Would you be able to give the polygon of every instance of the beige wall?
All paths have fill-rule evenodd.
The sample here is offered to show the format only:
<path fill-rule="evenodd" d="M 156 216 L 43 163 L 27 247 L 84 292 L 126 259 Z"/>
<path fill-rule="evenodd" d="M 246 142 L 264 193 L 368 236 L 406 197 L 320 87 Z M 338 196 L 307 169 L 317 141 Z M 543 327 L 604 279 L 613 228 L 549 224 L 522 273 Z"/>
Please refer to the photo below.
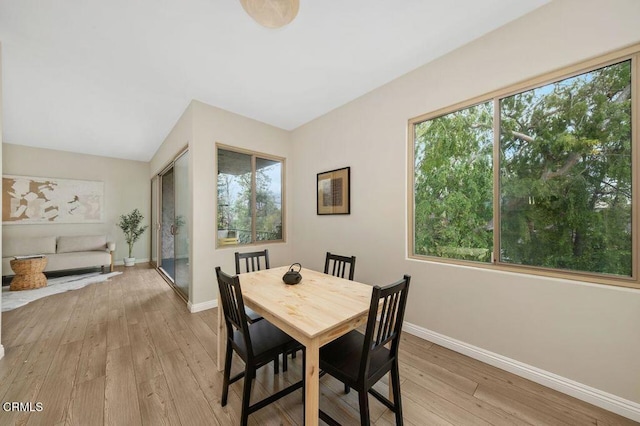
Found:
<path fill-rule="evenodd" d="M 122 258 L 128 256 L 128 248 L 121 230 L 116 225 L 120 216 L 138 208 L 145 218 L 144 224 L 149 224 L 150 206 L 149 163 L 36 148 L 4 143 L 2 146 L 3 174 L 104 181 L 104 223 L 92 224 L 57 224 L 5 225 L 2 229 L 3 239 L 17 237 L 73 235 L 96 235 L 107 234 L 116 244 L 116 262 L 122 263 Z M 135 244 L 133 255 L 140 261 L 149 260 L 150 234 L 147 230 Z"/>
<path fill-rule="evenodd" d="M 182 152 L 189 144 L 192 139 L 193 127 L 192 108 L 192 104 L 189 104 L 170 132 L 167 136 L 150 161 L 150 178 L 157 176 L 160 172 L 172 162 L 178 154 Z"/>
<path fill-rule="evenodd" d="M 536 75 L 640 41 L 640 2 L 633 0 L 602 1 L 556 0 L 524 17 L 297 129 L 292 132 L 293 160 L 289 167 L 292 174 L 291 213 L 293 228 L 289 230 L 296 260 L 309 267 L 321 268 L 325 251 L 357 256 L 356 279 L 373 284 L 386 284 L 409 272 L 413 278 L 406 320 L 419 327 L 538 368 L 640 404 L 640 291 L 635 290 L 411 260 L 407 259 L 407 122 L 409 118 L 460 102 Z M 352 181 L 352 214 L 348 216 L 316 216 L 315 185 L 316 173 L 351 165 Z"/>
<path fill-rule="evenodd" d="M 152 225 L 151 230 L 155 234 L 154 245 L 162 238 L 160 226 L 160 196 L 161 188 L 157 176 L 161 172 L 175 160 L 177 156 L 183 152 L 191 143 L 193 130 L 192 109 L 191 104 L 189 104 L 150 161 L 150 179 L 154 179 L 154 189 L 155 193 L 153 203 L 155 221 Z M 193 227 L 189 225 L 192 223 L 192 208 L 186 218 L 188 233 L 187 238 L 192 241 Z M 191 190 L 192 183 L 191 166 L 192 158 L 189 155 L 188 160 L 189 174 L 188 181 L 189 193 Z M 192 275 L 193 262 L 189 262 L 189 275 Z M 158 246 L 151 249 L 157 252 Z M 191 256 L 191 247 L 189 247 L 189 256 Z"/>
<path fill-rule="evenodd" d="M 291 257 L 290 245 L 286 243 L 278 243 L 230 248 L 216 249 L 217 230 L 216 225 L 216 142 L 228 145 L 288 158 L 291 150 L 290 134 L 284 130 L 204 104 L 193 100 L 151 161 L 151 175 L 157 174 L 188 142 L 189 150 L 190 186 L 192 209 L 190 230 L 198 230 L 190 233 L 191 249 L 191 270 L 190 305 L 211 303 L 217 296 L 217 290 L 214 266 L 219 266 L 231 273 L 235 271 L 233 256 L 234 251 L 251 251 L 269 248 L 271 265 L 279 266 L 289 262 Z M 287 200 L 287 209 L 291 205 Z"/>

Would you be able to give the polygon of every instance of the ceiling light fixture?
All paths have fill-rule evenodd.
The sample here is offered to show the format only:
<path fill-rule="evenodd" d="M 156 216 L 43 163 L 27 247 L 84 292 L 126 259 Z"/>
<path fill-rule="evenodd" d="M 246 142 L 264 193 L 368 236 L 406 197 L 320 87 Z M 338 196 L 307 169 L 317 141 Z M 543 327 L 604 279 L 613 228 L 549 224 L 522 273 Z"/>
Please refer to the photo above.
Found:
<path fill-rule="evenodd" d="M 256 22 L 268 28 L 280 28 L 290 23 L 297 15 L 299 7 L 299 0 L 239 0 L 245 10 Z"/>

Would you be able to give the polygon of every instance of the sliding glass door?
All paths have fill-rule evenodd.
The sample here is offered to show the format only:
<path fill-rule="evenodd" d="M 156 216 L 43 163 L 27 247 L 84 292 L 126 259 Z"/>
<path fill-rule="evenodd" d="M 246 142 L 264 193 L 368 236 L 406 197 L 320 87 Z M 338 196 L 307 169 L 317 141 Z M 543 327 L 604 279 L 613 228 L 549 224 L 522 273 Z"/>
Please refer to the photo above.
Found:
<path fill-rule="evenodd" d="M 160 197 L 158 234 L 159 246 L 159 269 L 169 280 L 180 294 L 188 301 L 190 278 L 189 267 L 190 263 L 189 250 L 189 228 L 190 196 L 188 188 L 188 151 L 177 157 L 175 161 L 160 174 L 159 193 Z"/>
<path fill-rule="evenodd" d="M 159 266 L 158 252 L 159 246 L 159 237 L 158 239 L 160 223 L 158 216 L 160 210 L 159 205 L 159 191 L 160 177 L 156 176 L 151 179 L 151 226 L 150 230 L 151 234 L 151 263 L 154 268 L 158 268 Z"/>
<path fill-rule="evenodd" d="M 179 291 L 189 299 L 189 285 L 190 281 L 189 266 L 190 262 L 189 251 L 189 226 L 190 196 L 188 188 L 188 153 L 185 153 L 174 161 L 174 193 L 175 205 L 174 207 L 173 238 L 175 274 L 174 281 Z"/>
<path fill-rule="evenodd" d="M 173 281 L 175 280 L 174 220 L 175 214 L 174 169 L 172 165 L 165 173 L 161 175 L 161 211 L 160 234 L 161 250 L 160 267 L 161 271 Z"/>

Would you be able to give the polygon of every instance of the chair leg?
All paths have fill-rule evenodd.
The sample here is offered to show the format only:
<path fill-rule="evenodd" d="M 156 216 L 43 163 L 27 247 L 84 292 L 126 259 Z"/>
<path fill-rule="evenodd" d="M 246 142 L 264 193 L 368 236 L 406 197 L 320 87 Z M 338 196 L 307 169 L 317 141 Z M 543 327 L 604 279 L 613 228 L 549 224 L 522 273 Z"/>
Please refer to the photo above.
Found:
<path fill-rule="evenodd" d="M 369 408 L 368 399 L 368 391 L 364 390 L 359 393 L 359 402 L 361 422 L 361 426 L 370 426 Z"/>
<path fill-rule="evenodd" d="M 279 374 L 279 355 L 276 355 L 273 360 L 273 364 L 274 364 L 273 368 L 274 370 L 274 374 Z M 286 371 L 286 368 L 285 370 L 283 365 L 283 371 Z"/>
<path fill-rule="evenodd" d="M 393 363 L 391 378 L 391 384 L 393 388 L 393 395 L 395 408 L 396 426 L 403 426 L 403 418 L 400 386 L 399 367 L 397 359 Z"/>
<path fill-rule="evenodd" d="M 287 352 L 284 352 L 282 358 L 283 358 L 282 363 L 282 370 L 283 372 L 287 372 L 288 368 L 288 356 Z"/>
<path fill-rule="evenodd" d="M 250 403 L 251 388 L 253 379 L 255 372 L 255 368 L 250 368 L 252 367 L 246 364 L 245 370 L 242 401 L 241 416 L 241 426 L 247 426 L 248 422 L 249 409 Z"/>
<path fill-rule="evenodd" d="M 350 393 L 350 388 L 351 390 L 350 385 L 349 387 L 346 383 L 344 386 L 344 390 L 345 394 L 346 394 Z"/>
<path fill-rule="evenodd" d="M 223 377 L 223 388 L 221 400 L 221 405 L 225 407 L 227 403 L 228 391 L 229 387 L 230 373 L 232 357 L 232 350 L 231 346 L 227 340 L 226 350 L 224 370 Z"/>

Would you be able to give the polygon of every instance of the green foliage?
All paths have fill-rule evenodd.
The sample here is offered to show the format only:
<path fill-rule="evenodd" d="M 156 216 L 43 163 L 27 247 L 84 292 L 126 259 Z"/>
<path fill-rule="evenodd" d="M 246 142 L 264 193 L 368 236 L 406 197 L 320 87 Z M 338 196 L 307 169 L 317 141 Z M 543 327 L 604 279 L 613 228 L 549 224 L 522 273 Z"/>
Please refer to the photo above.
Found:
<path fill-rule="evenodd" d="M 415 253 L 489 262 L 492 243 L 491 225 L 492 221 L 492 103 L 486 103 L 421 123 L 415 127 L 416 152 L 415 203 Z M 452 250 L 453 246 L 470 250 Z"/>
<path fill-rule="evenodd" d="M 504 262 L 553 268 L 629 276 L 631 272 L 631 66 L 627 61 L 515 95 L 500 99 L 500 167 L 499 171 L 500 219 L 500 259 Z M 493 245 L 493 213 L 492 208 L 493 178 L 492 103 L 486 103 L 417 124 L 415 128 L 415 253 L 463 259 L 489 261 Z"/>
<path fill-rule="evenodd" d="M 280 204 L 276 201 L 280 198 L 270 190 L 272 180 L 264 169 L 258 169 L 256 177 L 256 202 L 255 206 L 256 212 L 256 236 L 257 240 L 282 239 L 282 212 Z"/>
<path fill-rule="evenodd" d="M 180 228 L 186 224 L 186 220 L 185 220 L 183 215 L 178 215 L 175 217 L 174 224 L 175 228 L 175 232 L 177 235 L 180 229 Z"/>
<path fill-rule="evenodd" d="M 236 176 L 220 173 L 218 177 L 218 230 L 230 230 L 234 232 L 240 243 L 252 243 L 252 223 L 253 217 L 252 206 L 253 202 L 252 185 L 252 172 Z M 257 159 L 263 167 L 256 169 L 255 184 L 255 200 L 256 240 L 273 240 L 282 238 L 282 208 L 279 201 L 280 195 L 271 191 L 272 181 L 268 173 L 270 167 L 281 167 L 280 163 L 269 165 L 270 160 Z"/>
<path fill-rule="evenodd" d="M 631 199 L 630 64 L 626 62 L 597 70 L 501 100 L 501 260 L 512 263 L 629 276 L 631 272 Z"/>
<path fill-rule="evenodd" d="M 130 213 L 125 215 L 121 215 L 118 225 L 125 235 L 125 239 L 129 247 L 129 257 L 133 257 L 132 254 L 134 244 L 140 237 L 148 227 L 148 225 L 141 226 L 142 221 L 144 218 L 137 208 Z"/>

